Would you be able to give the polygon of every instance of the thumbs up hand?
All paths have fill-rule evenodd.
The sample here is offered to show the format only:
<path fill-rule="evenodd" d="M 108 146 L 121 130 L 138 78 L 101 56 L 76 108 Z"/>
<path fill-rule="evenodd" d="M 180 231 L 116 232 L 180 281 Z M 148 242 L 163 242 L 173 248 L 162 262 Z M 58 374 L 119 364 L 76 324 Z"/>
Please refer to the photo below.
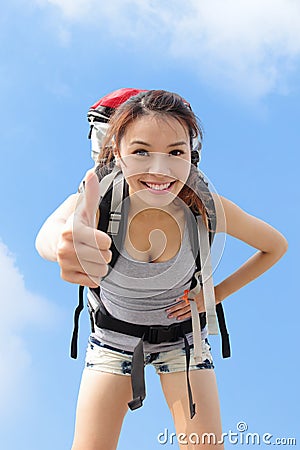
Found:
<path fill-rule="evenodd" d="M 57 254 L 57 260 L 61 269 L 61 276 L 64 280 L 81 285 L 95 288 L 100 285 L 101 278 L 107 274 L 108 270 L 107 264 L 111 261 L 112 254 L 110 250 L 111 242 L 111 238 L 105 233 L 96 229 L 96 218 L 99 207 L 100 194 L 98 176 L 94 173 L 88 172 L 85 181 L 85 188 L 84 192 L 80 197 L 74 213 L 68 219 L 63 229 L 58 243 Z"/>

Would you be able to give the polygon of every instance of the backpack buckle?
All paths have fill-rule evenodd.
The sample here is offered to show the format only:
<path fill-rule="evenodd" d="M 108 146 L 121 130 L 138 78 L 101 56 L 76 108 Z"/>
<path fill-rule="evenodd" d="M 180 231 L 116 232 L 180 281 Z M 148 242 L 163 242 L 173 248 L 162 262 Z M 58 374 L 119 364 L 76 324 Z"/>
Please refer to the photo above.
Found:
<path fill-rule="evenodd" d="M 138 409 L 139 408 L 143 406 L 143 398 L 141 396 L 137 396 L 139 397 L 135 398 L 129 402 L 128 403 L 129 408 L 132 410 Z"/>
<path fill-rule="evenodd" d="M 151 344 L 159 344 L 163 342 L 174 342 L 178 340 L 180 336 L 179 329 L 180 331 L 180 324 L 172 324 L 174 325 L 166 326 L 149 326 L 149 328 L 148 335 L 146 340 Z"/>

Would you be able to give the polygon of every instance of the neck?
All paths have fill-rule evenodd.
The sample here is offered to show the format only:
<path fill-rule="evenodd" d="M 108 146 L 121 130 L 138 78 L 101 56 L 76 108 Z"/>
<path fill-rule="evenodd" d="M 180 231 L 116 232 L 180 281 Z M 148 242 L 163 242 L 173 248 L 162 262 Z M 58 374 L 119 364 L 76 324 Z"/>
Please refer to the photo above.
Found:
<path fill-rule="evenodd" d="M 135 194 L 131 194 L 129 190 L 129 197 L 130 201 L 129 214 L 132 217 L 138 214 L 148 219 L 153 218 L 159 218 L 166 215 L 166 213 L 170 215 L 175 217 L 181 209 L 180 204 L 176 205 L 175 199 L 170 203 L 166 205 L 160 206 L 154 206 L 150 205 L 142 200 L 139 196 Z"/>

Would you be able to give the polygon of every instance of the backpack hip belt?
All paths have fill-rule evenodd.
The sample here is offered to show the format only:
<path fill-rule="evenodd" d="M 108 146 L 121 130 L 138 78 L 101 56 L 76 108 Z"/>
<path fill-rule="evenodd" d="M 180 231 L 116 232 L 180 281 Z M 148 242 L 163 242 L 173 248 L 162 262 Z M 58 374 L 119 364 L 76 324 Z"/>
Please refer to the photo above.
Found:
<path fill-rule="evenodd" d="M 115 318 L 108 314 L 103 313 L 99 308 L 95 314 L 94 320 L 97 327 L 110 330 L 124 334 L 140 338 L 133 351 L 131 379 L 133 398 L 128 404 L 129 408 L 133 410 L 141 407 L 146 396 L 145 380 L 144 373 L 144 351 L 143 342 L 147 341 L 152 344 L 159 344 L 165 342 L 175 342 L 183 338 L 186 358 L 186 374 L 190 413 L 191 419 L 195 413 L 195 404 L 193 403 L 192 394 L 189 377 L 190 351 L 190 346 L 187 339 L 186 334 L 193 331 L 192 320 L 190 319 L 180 323 L 175 323 L 168 326 L 156 325 L 143 325 L 126 322 Z M 202 330 L 206 324 L 206 316 L 204 312 L 199 315 Z"/>
<path fill-rule="evenodd" d="M 175 323 L 168 326 L 158 325 L 148 325 L 136 324 L 120 320 L 110 315 L 107 311 L 105 313 L 98 309 L 95 312 L 89 300 L 88 304 L 91 322 L 92 332 L 96 331 L 94 325 L 100 328 L 105 329 L 139 338 L 139 340 L 133 351 L 131 378 L 131 382 L 133 399 L 127 404 L 132 411 L 141 407 L 146 396 L 145 378 L 144 371 L 144 349 L 143 342 L 147 342 L 151 344 L 158 344 L 166 342 L 175 342 L 183 338 L 186 358 L 186 375 L 190 415 L 191 420 L 195 414 L 195 405 L 193 401 L 192 392 L 189 377 L 190 355 L 190 346 L 186 335 L 193 331 L 193 323 L 192 318 L 180 323 Z M 230 348 L 229 337 L 224 317 L 222 305 L 218 304 L 216 308 L 222 341 L 222 355 L 224 359 L 230 356 Z M 198 314 L 201 330 L 206 326 L 206 312 Z M 201 341 L 201 337 L 197 339 Z"/>

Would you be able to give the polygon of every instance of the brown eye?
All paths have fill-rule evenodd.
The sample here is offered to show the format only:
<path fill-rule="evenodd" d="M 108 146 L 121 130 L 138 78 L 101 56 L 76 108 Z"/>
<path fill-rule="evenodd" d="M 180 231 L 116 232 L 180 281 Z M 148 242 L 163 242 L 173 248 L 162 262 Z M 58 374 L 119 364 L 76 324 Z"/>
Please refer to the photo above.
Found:
<path fill-rule="evenodd" d="M 143 156 L 148 156 L 149 154 L 149 152 L 147 150 L 143 149 L 138 149 L 136 150 L 132 153 L 138 155 Z"/>
<path fill-rule="evenodd" d="M 185 153 L 184 152 L 183 150 L 172 150 L 169 154 L 172 156 L 179 156 Z"/>

